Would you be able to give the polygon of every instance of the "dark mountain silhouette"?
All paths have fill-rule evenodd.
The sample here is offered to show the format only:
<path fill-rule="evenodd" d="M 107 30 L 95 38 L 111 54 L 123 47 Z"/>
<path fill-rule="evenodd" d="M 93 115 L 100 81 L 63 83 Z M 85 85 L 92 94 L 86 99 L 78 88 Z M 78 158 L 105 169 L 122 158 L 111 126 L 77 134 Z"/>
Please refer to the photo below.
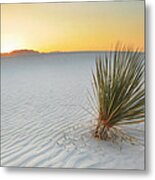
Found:
<path fill-rule="evenodd" d="M 22 50 L 15 50 L 11 52 L 7 53 L 1 53 L 1 56 L 4 57 L 9 57 L 12 56 L 10 57 L 19 56 L 30 56 L 40 54 L 40 52 L 32 50 L 24 49 L 20 49 Z"/>

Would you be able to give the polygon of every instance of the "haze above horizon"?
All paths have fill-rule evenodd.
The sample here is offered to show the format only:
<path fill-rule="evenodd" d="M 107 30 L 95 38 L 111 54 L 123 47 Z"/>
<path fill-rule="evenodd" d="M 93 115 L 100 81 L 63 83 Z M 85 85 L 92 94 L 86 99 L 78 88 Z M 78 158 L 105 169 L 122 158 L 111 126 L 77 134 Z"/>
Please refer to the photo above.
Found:
<path fill-rule="evenodd" d="M 119 41 L 126 45 L 131 45 L 134 47 L 138 47 L 144 50 L 144 1 L 127 1 L 123 2 L 90 2 L 68 3 L 43 3 L 21 4 L 1 4 L 1 52 L 4 53 L 19 49 L 32 49 L 39 52 L 64 51 L 90 51 L 111 50 L 112 46 Z"/>

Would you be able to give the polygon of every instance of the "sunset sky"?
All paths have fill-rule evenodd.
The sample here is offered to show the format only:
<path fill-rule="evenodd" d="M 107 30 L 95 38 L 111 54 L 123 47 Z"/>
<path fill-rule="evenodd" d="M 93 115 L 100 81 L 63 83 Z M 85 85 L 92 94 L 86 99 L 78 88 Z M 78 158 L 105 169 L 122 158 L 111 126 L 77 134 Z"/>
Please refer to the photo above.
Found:
<path fill-rule="evenodd" d="M 144 49 L 144 1 L 127 1 L 123 2 L 120 1 L 116 2 L 93 2 L 71 3 L 40 3 L 34 4 L 1 4 L 1 53 L 12 51 L 16 49 L 30 49 L 37 50 L 41 52 L 60 51 L 106 50 L 110 50 L 113 44 L 120 42 L 127 45 L 131 45 Z"/>

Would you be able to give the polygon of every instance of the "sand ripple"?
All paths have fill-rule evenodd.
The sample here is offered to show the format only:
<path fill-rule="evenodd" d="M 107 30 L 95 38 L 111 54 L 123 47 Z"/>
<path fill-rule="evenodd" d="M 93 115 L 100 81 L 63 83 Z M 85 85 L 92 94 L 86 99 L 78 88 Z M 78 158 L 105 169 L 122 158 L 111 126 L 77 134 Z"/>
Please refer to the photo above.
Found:
<path fill-rule="evenodd" d="M 2 60 L 2 90 L 1 94 L 2 100 L 1 128 L 2 132 L 1 143 L 1 160 L 2 166 L 39 167 L 54 167 L 77 168 L 107 168 L 144 169 L 144 146 L 133 146 L 125 144 L 119 145 L 109 143 L 96 140 L 92 136 L 92 130 L 95 117 L 93 117 L 80 107 L 82 106 L 89 108 L 87 100 L 87 91 L 86 87 L 90 88 L 90 72 L 94 62 L 94 54 L 84 54 L 82 55 L 78 54 L 72 55 L 54 55 L 39 57 L 34 57 L 30 59 L 25 58 L 21 59 L 9 59 Z M 143 132 L 138 135 L 143 139 Z M 144 125 L 136 127 L 142 129 Z M 74 61 L 78 59 L 81 61 Z"/>

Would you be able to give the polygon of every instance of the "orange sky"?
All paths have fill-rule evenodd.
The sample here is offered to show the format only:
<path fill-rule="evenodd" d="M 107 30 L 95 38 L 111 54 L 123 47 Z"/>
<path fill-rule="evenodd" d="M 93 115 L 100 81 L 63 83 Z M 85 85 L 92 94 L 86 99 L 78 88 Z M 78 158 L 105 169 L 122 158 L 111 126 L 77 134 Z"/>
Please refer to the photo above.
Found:
<path fill-rule="evenodd" d="M 144 1 L 127 1 L 123 2 L 120 1 L 116 2 L 93 2 L 71 3 L 54 3 L 20 4 L 1 4 L 1 52 L 9 52 L 16 49 L 33 49 L 41 52 L 58 51 L 69 51 L 92 50 L 109 50 L 113 45 L 119 41 L 127 45 L 131 45 L 144 49 Z"/>

